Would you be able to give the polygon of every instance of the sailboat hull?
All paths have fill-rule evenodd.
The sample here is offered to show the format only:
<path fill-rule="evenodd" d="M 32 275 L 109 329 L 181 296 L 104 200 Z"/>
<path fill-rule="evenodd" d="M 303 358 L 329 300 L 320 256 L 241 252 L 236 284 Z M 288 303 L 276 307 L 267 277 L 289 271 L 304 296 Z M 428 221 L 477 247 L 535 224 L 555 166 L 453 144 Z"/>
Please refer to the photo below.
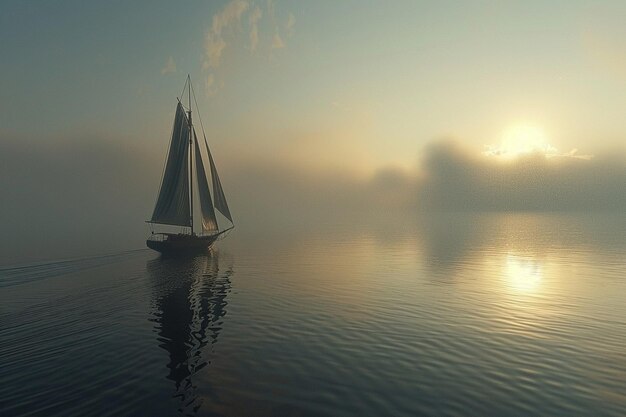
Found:
<path fill-rule="evenodd" d="M 162 240 L 154 239 L 149 239 L 145 242 L 149 248 L 164 254 L 180 254 L 182 255 L 207 251 L 217 239 L 219 235 L 203 236 L 178 234 L 164 234 Z"/>

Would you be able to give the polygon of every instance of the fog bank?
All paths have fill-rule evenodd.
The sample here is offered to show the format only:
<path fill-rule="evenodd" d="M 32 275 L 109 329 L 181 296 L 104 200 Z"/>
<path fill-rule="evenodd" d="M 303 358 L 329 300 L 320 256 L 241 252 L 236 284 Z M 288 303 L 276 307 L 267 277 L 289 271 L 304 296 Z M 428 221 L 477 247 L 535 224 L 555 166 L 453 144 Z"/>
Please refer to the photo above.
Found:
<path fill-rule="evenodd" d="M 538 154 L 531 154 L 508 160 L 469 151 L 454 142 L 442 141 L 428 145 L 422 156 L 417 187 L 419 207 L 428 210 L 473 211 L 561 211 L 626 210 L 626 157 L 622 151 L 597 155 L 589 160 L 566 156 L 548 157 Z"/>
<path fill-rule="evenodd" d="M 340 221 L 358 224 L 376 219 L 392 219 L 423 212 L 460 211 L 623 211 L 626 207 L 626 167 L 624 154 L 598 155 L 590 160 L 561 157 L 548 159 L 537 154 L 506 162 L 470 151 L 453 142 L 437 141 L 420 151 L 416 170 L 380 169 L 369 176 L 333 169 L 299 169 L 297 164 L 272 159 L 220 157 L 215 155 L 225 191 L 238 227 L 248 231 L 285 230 L 295 227 L 318 227 Z M 41 259 L 74 254 L 79 255 L 143 247 L 147 229 L 143 221 L 150 217 L 158 189 L 163 165 L 162 149 L 145 149 L 134 146 L 132 140 L 85 137 L 37 143 L 5 136 L 0 143 L 0 189 L 3 199 L 0 209 L 5 237 L 0 245 L 2 263 L 18 259 Z"/>

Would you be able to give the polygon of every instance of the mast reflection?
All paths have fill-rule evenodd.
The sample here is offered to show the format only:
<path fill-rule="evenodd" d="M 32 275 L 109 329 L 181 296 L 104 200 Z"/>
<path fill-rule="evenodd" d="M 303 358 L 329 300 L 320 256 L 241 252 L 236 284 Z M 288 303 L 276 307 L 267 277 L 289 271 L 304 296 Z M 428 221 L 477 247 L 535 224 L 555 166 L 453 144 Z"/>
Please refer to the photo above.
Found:
<path fill-rule="evenodd" d="M 148 262 L 147 269 L 154 285 L 153 317 L 160 347 L 168 352 L 169 358 L 167 379 L 174 382 L 175 387 L 172 397 L 178 399 L 178 412 L 183 415 L 193 415 L 197 413 L 202 404 L 194 378 L 195 374 L 210 363 L 208 357 L 212 351 L 212 345 L 216 343 L 223 324 L 223 318 L 226 314 L 227 296 L 231 289 L 232 265 L 220 270 L 218 253 L 211 253 L 191 258 L 158 258 Z"/>

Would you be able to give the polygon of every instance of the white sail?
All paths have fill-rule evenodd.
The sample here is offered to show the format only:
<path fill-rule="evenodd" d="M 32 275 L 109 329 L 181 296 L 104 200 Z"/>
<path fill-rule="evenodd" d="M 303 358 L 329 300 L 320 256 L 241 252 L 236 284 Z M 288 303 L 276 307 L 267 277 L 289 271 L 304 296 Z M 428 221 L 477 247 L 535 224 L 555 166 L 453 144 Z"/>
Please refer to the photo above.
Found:
<path fill-rule="evenodd" d="M 219 211 L 232 223 L 233 223 L 232 217 L 230 212 L 228 206 L 221 184 L 218 173 L 211 154 L 205 139 L 205 143 L 207 151 L 209 158 L 211 173 L 213 189 L 214 204 L 215 208 Z"/>
<path fill-rule="evenodd" d="M 170 146 L 163 178 L 159 194 L 151 220 L 156 223 L 185 226 L 191 226 L 190 212 L 188 151 L 189 133 L 189 125 L 183 108 L 180 101 L 177 106 Z"/>
<path fill-rule="evenodd" d="M 211 199 L 209 187 L 203 162 L 195 131 L 194 132 L 196 174 L 202 218 L 202 228 L 203 232 L 213 232 L 218 230 L 218 227 L 215 213 Z"/>

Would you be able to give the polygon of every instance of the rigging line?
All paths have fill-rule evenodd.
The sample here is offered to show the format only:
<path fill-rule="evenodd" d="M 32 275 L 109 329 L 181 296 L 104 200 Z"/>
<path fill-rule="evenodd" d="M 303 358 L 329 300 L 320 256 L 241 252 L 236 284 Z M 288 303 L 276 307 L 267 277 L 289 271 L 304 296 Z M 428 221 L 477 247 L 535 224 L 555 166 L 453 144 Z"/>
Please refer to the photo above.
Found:
<path fill-rule="evenodd" d="M 200 111 L 198 106 L 197 101 L 195 94 L 195 90 L 193 88 L 192 84 L 190 84 L 192 93 L 196 107 L 197 116 L 200 121 L 200 123 L 205 144 L 207 151 L 208 154 L 209 152 L 208 143 L 206 137 L 205 131 L 204 129 Z M 214 196 L 211 197 L 214 198 Z M 194 132 L 195 134 L 195 129 Z M 197 141 L 197 136 L 196 139 Z"/>
<path fill-rule="evenodd" d="M 200 121 L 202 132 L 206 143 L 206 137 L 205 132 L 202 121 L 201 116 L 197 102 L 195 94 L 195 89 L 194 91 L 193 86 L 191 86 L 191 90 L 193 95 L 194 101 L 194 102 L 196 105 L 196 111 L 198 115 L 198 117 Z M 208 150 L 208 145 L 207 148 Z"/>
<path fill-rule="evenodd" d="M 191 92 L 193 95 L 193 100 L 196 105 L 196 113 L 198 113 L 198 119 L 200 119 L 200 128 L 202 128 L 202 136 L 204 139 L 204 146 L 206 146 L 207 157 L 212 159 L 211 156 L 211 152 L 209 149 L 209 143 L 206 139 L 206 134 L 204 130 L 204 125 L 202 122 L 202 117 L 198 108 L 198 102 L 196 99 L 196 92 L 193 88 L 193 85 L 189 84 L 191 88 Z M 230 222 L 234 227 L 236 223 L 231 220 Z M 211 171 L 211 180 L 213 180 L 213 171 Z M 215 200 L 215 194 L 211 197 Z M 216 169 L 217 171 L 217 166 Z M 216 221 L 217 223 L 217 218 Z"/>
<path fill-rule="evenodd" d="M 192 236 L 194 234 L 193 223 L 194 206 L 193 201 L 193 156 L 194 150 L 192 145 L 194 134 L 192 122 L 191 95 L 191 81 L 189 73 L 187 78 L 189 85 L 188 95 L 189 97 L 188 124 L 189 126 L 189 181 L 190 203 L 190 231 Z"/>
<path fill-rule="evenodd" d="M 188 81 L 189 81 L 189 77 L 188 77 L 185 82 L 183 89 L 180 96 L 181 100 L 184 96 L 184 93 L 187 87 Z M 179 100 L 180 102 L 180 99 Z"/>
<path fill-rule="evenodd" d="M 191 86 L 191 90 L 193 95 L 194 101 L 195 102 L 199 120 L 200 120 L 200 123 L 204 140 L 207 151 L 207 153 L 211 153 L 208 146 L 208 142 L 206 138 L 206 134 L 203 125 L 202 119 L 199 110 L 195 94 L 195 89 L 194 91 L 193 86 Z"/>
<path fill-rule="evenodd" d="M 204 129 L 203 124 L 199 110 L 195 94 L 195 89 L 194 91 L 193 86 L 191 86 L 191 89 L 196 107 L 198 115 L 198 119 L 200 120 L 200 123 L 204 140 L 207 152 L 207 157 L 209 157 L 210 152 L 207 139 L 206 138 L 205 130 Z M 212 172 L 211 174 L 211 179 L 212 177 Z"/>
<path fill-rule="evenodd" d="M 193 150 L 191 146 L 189 146 L 189 185 L 188 183 L 190 198 L 189 196 L 190 212 L 190 226 L 184 226 L 181 229 L 181 233 L 184 233 L 188 227 L 190 234 L 193 234 L 193 161 L 193 153 L 192 155 Z M 187 111 L 182 111 L 184 121 L 190 128 L 190 135 L 192 134 L 193 130 L 189 116 Z M 184 105 L 179 98 L 178 101 L 183 109 L 186 110 Z M 189 75 L 186 82 L 186 85 L 188 81 L 191 87 Z M 183 95 L 185 91 L 185 87 L 183 93 Z"/>

